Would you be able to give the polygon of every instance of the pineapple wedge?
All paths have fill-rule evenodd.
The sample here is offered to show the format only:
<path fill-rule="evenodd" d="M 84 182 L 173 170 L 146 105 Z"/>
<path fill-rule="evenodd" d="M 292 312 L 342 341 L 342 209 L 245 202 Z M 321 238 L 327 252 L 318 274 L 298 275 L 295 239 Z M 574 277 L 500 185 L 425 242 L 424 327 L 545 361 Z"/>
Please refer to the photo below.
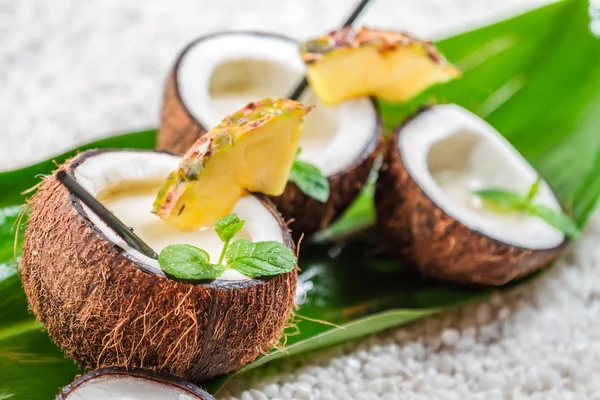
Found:
<path fill-rule="evenodd" d="M 290 170 L 297 152 L 304 116 L 313 108 L 292 100 L 282 99 L 275 100 L 267 98 L 251 103 L 228 117 L 197 141 L 185 154 L 176 171 L 171 173 L 158 194 L 152 211 L 162 218 L 184 229 L 191 229 L 207 226 L 212 226 L 214 221 L 227 215 L 240 197 L 249 192 L 256 192 L 276 196 L 281 195 L 285 188 Z"/>
<path fill-rule="evenodd" d="M 327 104 L 334 104 L 354 97 L 367 96 L 376 96 L 391 102 L 403 102 L 409 100 L 430 86 L 448 81 L 460 76 L 460 70 L 448 63 L 445 59 L 430 42 L 421 41 L 399 32 L 368 29 L 364 27 L 357 32 L 350 26 L 305 43 L 301 46 L 300 53 L 307 66 L 307 77 L 311 86 L 322 101 Z"/>

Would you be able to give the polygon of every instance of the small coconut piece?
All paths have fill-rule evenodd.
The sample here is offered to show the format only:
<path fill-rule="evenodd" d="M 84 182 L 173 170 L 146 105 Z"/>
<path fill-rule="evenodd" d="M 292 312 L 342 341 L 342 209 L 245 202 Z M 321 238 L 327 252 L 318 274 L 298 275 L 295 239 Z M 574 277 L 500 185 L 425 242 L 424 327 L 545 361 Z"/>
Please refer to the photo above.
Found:
<path fill-rule="evenodd" d="M 25 235 L 22 259 L 22 283 L 32 311 L 44 325 L 54 342 L 79 364 L 91 368 L 116 366 L 158 369 L 194 382 L 199 382 L 240 368 L 277 343 L 293 308 L 297 271 L 262 279 L 250 279 L 230 269 L 216 280 L 195 284 L 176 281 L 166 277 L 157 262 L 131 249 L 60 183 L 54 174 L 46 178 L 31 201 L 32 209 Z M 169 244 L 189 243 L 205 248 L 214 260 L 221 248 L 214 247 L 216 232 L 206 228 L 201 231 L 180 231 L 150 212 L 155 195 L 166 175 L 178 165 L 180 158 L 169 154 L 144 151 L 95 150 L 82 153 L 59 168 L 68 172 L 89 192 L 98 198 L 157 252 Z M 273 205 L 264 195 L 242 197 L 232 210 L 247 221 L 240 235 L 252 241 L 276 240 L 292 248 L 290 233 Z"/>
<path fill-rule="evenodd" d="M 501 285 L 539 269 L 555 258 L 565 246 L 567 241 L 564 234 L 538 218 L 524 213 L 502 213 L 484 206 L 473 190 L 494 187 L 526 193 L 537 177 L 537 172 L 499 132 L 477 116 L 456 105 L 437 105 L 422 111 L 401 125 L 389 141 L 375 196 L 379 226 L 391 250 L 403 260 L 416 267 L 424 276 L 464 283 Z M 534 201 L 556 210 L 561 209 L 558 201 L 547 184 L 543 181 Z"/>
<path fill-rule="evenodd" d="M 363 96 L 375 96 L 393 102 L 403 102 L 411 99 L 425 89 L 435 84 L 446 82 L 460 76 L 459 70 L 447 62 L 431 42 L 419 40 L 407 34 L 393 31 L 372 29 L 364 27 L 358 30 L 349 26 L 302 44 L 301 55 L 307 66 L 307 79 L 321 100 L 327 104 L 334 104 L 353 98 Z"/>
<path fill-rule="evenodd" d="M 305 66 L 298 54 L 298 42 L 283 36 L 254 32 L 226 32 L 202 37 L 189 44 L 179 56 L 166 82 L 161 122 L 157 137 L 157 149 L 183 154 L 203 135 L 226 115 L 259 98 L 287 96 L 305 73 Z M 372 168 L 382 131 L 378 109 L 374 101 L 369 97 L 358 98 L 332 106 L 322 104 L 309 87 L 299 99 L 302 103 L 316 106 L 306 117 L 299 145 L 302 150 L 298 159 L 314 164 L 329 180 L 331 196 L 328 202 L 323 204 L 305 195 L 292 183 L 288 184 L 283 196 L 271 198 L 285 218 L 294 222 L 290 225 L 295 233 L 310 233 L 328 226 L 352 201 L 364 185 Z"/>
<path fill-rule="evenodd" d="M 72 383 L 62 389 L 56 400 L 214 400 L 214 397 L 202 389 L 190 383 L 169 374 L 142 369 L 128 369 L 117 367 L 112 367 L 96 370 L 79 377 Z"/>

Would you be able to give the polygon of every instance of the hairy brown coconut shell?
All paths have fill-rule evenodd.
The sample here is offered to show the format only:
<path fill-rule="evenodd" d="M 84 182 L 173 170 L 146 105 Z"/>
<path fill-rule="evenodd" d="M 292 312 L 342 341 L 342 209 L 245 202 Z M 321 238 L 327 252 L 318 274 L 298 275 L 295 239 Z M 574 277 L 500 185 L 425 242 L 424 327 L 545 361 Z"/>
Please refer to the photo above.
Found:
<path fill-rule="evenodd" d="M 446 213 L 425 194 L 404 164 L 397 144 L 403 128 L 410 119 L 399 126 L 386 144 L 384 160 L 377 183 L 375 197 L 378 226 L 391 252 L 404 262 L 417 269 L 423 276 L 437 279 L 469 284 L 502 285 L 510 281 L 527 275 L 543 267 L 557 257 L 567 244 L 567 240 L 555 248 L 534 250 L 506 244 L 469 228 Z M 426 108 L 419 112 L 427 112 Z"/>
<path fill-rule="evenodd" d="M 194 399 L 201 400 L 214 400 L 214 397 L 202 389 L 186 381 L 166 373 L 143 369 L 136 368 L 128 369 L 121 367 L 110 367 L 96 370 L 78 377 L 74 382 L 64 387 L 56 398 L 56 400 L 69 400 L 71 394 L 75 394 L 81 386 L 99 379 L 103 380 L 107 380 L 111 379 L 118 380 L 125 377 L 132 377 L 138 380 L 152 382 L 179 390 L 184 394 L 190 397 L 190 400 Z M 136 394 L 132 393 L 132 397 Z"/>
<path fill-rule="evenodd" d="M 57 181 L 56 173 L 46 179 L 31 201 L 32 207 L 23 245 L 22 266 L 22 283 L 32 311 L 58 345 L 79 364 L 91 368 L 118 366 L 157 369 L 196 382 L 227 373 L 242 367 L 273 346 L 281 336 L 294 304 L 297 270 L 267 279 L 252 279 L 241 281 L 227 281 L 215 280 L 208 284 L 191 284 L 172 280 L 140 263 L 129 254 L 109 240 L 87 217 L 79 200 Z M 285 244 L 293 249 L 290 233 L 276 209 L 265 196 L 257 196 L 279 222 Z M 87 158 L 106 150 L 84 152 L 60 168 L 70 173 Z"/>
<path fill-rule="evenodd" d="M 290 225 L 295 235 L 310 234 L 328 227 L 335 218 L 339 217 L 364 186 L 371 170 L 379 148 L 379 144 L 383 142 L 381 118 L 378 106 L 373 99 L 373 106 L 377 114 L 377 122 L 373 129 L 372 139 L 352 165 L 340 172 L 328 177 L 330 188 L 330 198 L 325 204 L 305 195 L 293 182 L 288 184 L 282 196 L 270 198 L 286 220 L 294 220 Z M 187 52 L 197 44 L 205 40 L 218 36 L 230 34 L 232 32 L 223 32 L 216 34 L 204 36 L 190 43 L 179 56 L 167 79 L 164 95 L 161 122 L 157 135 L 157 149 L 171 152 L 182 155 L 193 145 L 195 141 L 207 132 L 211 128 L 204 126 L 193 116 L 184 103 L 180 94 L 177 82 L 179 67 Z M 255 32 L 241 32 L 250 35 L 273 37 L 296 43 L 293 39 L 280 35 Z M 348 132 L 348 140 L 352 140 L 352 132 Z"/>

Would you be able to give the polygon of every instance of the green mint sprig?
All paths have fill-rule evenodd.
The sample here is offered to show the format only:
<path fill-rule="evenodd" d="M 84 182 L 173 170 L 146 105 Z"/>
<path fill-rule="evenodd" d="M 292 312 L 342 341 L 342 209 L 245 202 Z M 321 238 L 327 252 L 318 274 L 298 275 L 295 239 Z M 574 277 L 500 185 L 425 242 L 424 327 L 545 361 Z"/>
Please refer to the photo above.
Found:
<path fill-rule="evenodd" d="M 293 270 L 297 263 L 296 257 L 289 248 L 279 242 L 273 241 L 252 242 L 245 239 L 240 239 L 230 242 L 233 238 L 242 228 L 245 222 L 233 213 L 221 219 L 215 221 L 214 226 L 216 233 L 224 244 L 217 264 L 212 264 L 208 253 L 204 250 L 189 244 L 183 244 L 169 245 L 162 250 L 158 259 L 160 266 L 167 275 L 184 281 L 198 281 L 216 279 L 227 269 L 235 269 L 250 278 L 266 277 L 289 272 Z"/>
<path fill-rule="evenodd" d="M 544 221 L 549 225 L 561 231 L 569 238 L 576 239 L 580 234 L 580 230 L 573 220 L 560 210 L 555 210 L 543 205 L 534 203 L 533 201 L 539 190 L 541 183 L 541 177 L 538 176 L 526 195 L 514 191 L 497 188 L 491 188 L 476 190 L 472 192 L 480 198 L 487 204 L 502 211 L 513 211 L 525 213 L 538 217 Z"/>
<path fill-rule="evenodd" d="M 221 219 L 215 221 L 214 224 L 215 230 L 220 239 L 224 242 L 223 248 L 219 258 L 218 264 L 222 263 L 225 257 L 227 249 L 232 238 L 243 228 L 245 221 L 239 219 L 238 214 L 232 213 Z"/>
<path fill-rule="evenodd" d="M 296 157 L 289 175 L 288 180 L 296 184 L 301 191 L 308 196 L 313 198 L 322 203 L 326 203 L 329 198 L 330 192 L 329 182 L 327 179 L 317 167 L 309 163 L 297 159 L 297 157 L 300 153 L 302 149 L 298 149 Z"/>

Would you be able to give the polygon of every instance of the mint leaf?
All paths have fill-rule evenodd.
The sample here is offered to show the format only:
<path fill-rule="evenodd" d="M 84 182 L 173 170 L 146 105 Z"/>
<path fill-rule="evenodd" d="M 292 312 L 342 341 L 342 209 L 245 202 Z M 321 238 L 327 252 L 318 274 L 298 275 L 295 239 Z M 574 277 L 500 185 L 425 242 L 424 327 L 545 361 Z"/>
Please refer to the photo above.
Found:
<path fill-rule="evenodd" d="M 215 230 L 219 237 L 224 243 L 218 262 L 219 265 L 222 265 L 223 260 L 225 256 L 230 241 L 242 228 L 245 222 L 244 220 L 240 220 L 237 214 L 233 213 L 228 215 L 222 219 L 216 220 L 214 223 Z"/>
<path fill-rule="evenodd" d="M 473 191 L 473 193 L 482 199 L 487 204 L 505 211 L 524 211 L 528 209 L 529 203 L 522 195 L 516 192 L 502 189 L 491 188 L 493 189 L 482 189 Z"/>
<path fill-rule="evenodd" d="M 555 210 L 543 205 L 531 205 L 530 209 L 530 213 L 540 218 L 550 225 L 561 231 L 568 237 L 574 239 L 578 238 L 580 235 L 580 231 L 577 225 L 565 214 L 561 211 Z"/>
<path fill-rule="evenodd" d="M 538 175 L 535 182 L 534 182 L 529 191 L 526 197 L 527 201 L 531 202 L 531 201 L 537 194 L 539 190 L 542 180 L 540 175 Z"/>
<path fill-rule="evenodd" d="M 317 200 L 322 203 L 326 203 L 329 198 L 330 192 L 329 183 L 318 168 L 311 164 L 302 161 L 296 160 L 293 164 L 289 177 L 289 181 L 295 183 L 303 193 Z"/>
<path fill-rule="evenodd" d="M 244 220 L 240 220 L 237 214 L 231 213 L 225 217 L 214 222 L 214 226 L 215 230 L 221 241 L 226 242 L 230 241 L 242 228 L 245 222 Z"/>
<path fill-rule="evenodd" d="M 502 189 L 483 189 L 472 192 L 478 196 L 486 203 L 502 210 L 507 211 L 517 211 L 526 212 L 543 220 L 550 225 L 564 233 L 567 237 L 575 239 L 580 235 L 580 231 L 577 225 L 565 214 L 561 211 L 557 211 L 546 206 L 537 204 L 531 204 L 531 202 L 538 192 L 542 181 L 540 176 L 536 180 L 525 197 L 516 192 Z"/>
<path fill-rule="evenodd" d="M 193 281 L 214 279 L 221 275 L 225 269 L 223 266 L 211 264 L 209 255 L 206 251 L 191 245 L 182 244 L 180 245 L 169 245 L 162 250 L 159 256 L 158 261 L 163 271 L 168 275 L 179 279 Z"/>
<path fill-rule="evenodd" d="M 226 253 L 227 267 L 234 269 L 251 278 L 271 276 L 292 271 L 295 267 L 297 263 L 297 259 L 290 249 L 281 243 L 275 241 L 251 242 L 245 239 L 238 239 L 229 246 Z"/>

